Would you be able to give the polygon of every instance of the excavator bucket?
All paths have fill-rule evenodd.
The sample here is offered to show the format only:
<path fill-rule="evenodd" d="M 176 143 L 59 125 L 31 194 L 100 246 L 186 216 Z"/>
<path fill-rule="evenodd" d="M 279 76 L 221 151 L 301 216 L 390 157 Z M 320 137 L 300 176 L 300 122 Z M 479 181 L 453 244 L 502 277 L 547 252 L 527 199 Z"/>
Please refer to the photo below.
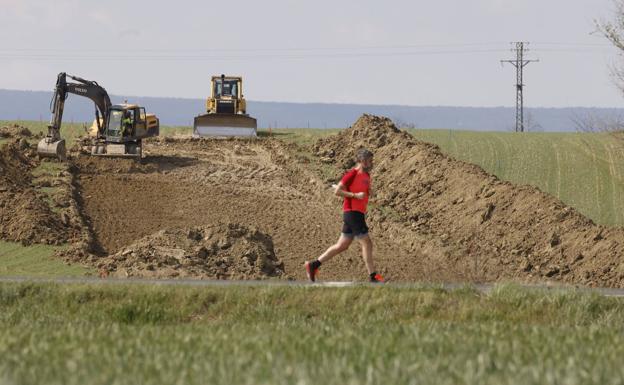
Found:
<path fill-rule="evenodd" d="M 52 138 L 46 137 L 39 142 L 37 148 L 37 154 L 41 157 L 55 157 L 63 161 L 66 159 L 66 147 L 64 139 L 56 140 Z"/>
<path fill-rule="evenodd" d="M 193 136 L 198 137 L 257 137 L 257 123 L 256 119 L 246 115 L 223 113 L 213 113 L 196 116 L 194 120 L 194 125 Z"/>

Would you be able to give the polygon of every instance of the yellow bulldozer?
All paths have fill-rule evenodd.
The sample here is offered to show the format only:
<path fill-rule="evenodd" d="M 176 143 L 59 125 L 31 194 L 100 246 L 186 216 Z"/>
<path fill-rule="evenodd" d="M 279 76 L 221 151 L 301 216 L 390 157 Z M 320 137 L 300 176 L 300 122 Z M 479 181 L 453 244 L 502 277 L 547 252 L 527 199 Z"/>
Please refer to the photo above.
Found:
<path fill-rule="evenodd" d="M 220 75 L 222 76 L 213 76 L 211 80 L 211 95 L 206 102 L 206 113 L 195 117 L 194 122 L 193 136 L 198 137 L 257 137 L 257 123 L 256 119 L 249 116 L 246 111 L 246 102 L 243 95 L 242 84 L 242 77 Z"/>

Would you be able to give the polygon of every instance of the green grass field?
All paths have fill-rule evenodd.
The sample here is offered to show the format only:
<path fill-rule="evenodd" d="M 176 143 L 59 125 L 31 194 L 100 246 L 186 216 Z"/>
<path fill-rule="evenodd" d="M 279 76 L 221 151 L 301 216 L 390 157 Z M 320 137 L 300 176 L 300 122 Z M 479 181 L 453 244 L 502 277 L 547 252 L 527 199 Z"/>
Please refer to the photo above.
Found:
<path fill-rule="evenodd" d="M 0 241 L 0 276 L 55 277 L 81 276 L 93 271 L 78 265 L 69 265 L 58 259 L 53 257 L 53 253 L 58 247 L 43 245 L 24 246 L 19 243 Z"/>
<path fill-rule="evenodd" d="M 624 380 L 624 300 L 571 291 L 546 292 L 501 285 L 487 296 L 469 288 L 450 291 L 433 288 L 358 287 L 349 288 L 279 287 L 211 287 L 127 285 L 120 286 L 0 283 L 0 383 L 23 384 L 387 384 L 623 384 Z"/>
<path fill-rule="evenodd" d="M 502 132 L 480 132 L 437 130 L 409 130 L 416 138 L 439 145 L 444 152 L 460 160 L 479 165 L 489 172 L 496 175 L 501 179 L 520 184 L 530 184 L 557 197 L 567 204 L 574 207 L 597 223 L 613 226 L 624 226 L 624 137 L 619 138 L 607 133 L 524 133 Z"/>

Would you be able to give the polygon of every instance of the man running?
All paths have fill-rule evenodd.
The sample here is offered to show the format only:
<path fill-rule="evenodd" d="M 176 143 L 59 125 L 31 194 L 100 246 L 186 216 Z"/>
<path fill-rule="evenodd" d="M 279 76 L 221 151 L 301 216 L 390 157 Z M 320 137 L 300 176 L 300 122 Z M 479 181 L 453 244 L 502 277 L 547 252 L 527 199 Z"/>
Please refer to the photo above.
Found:
<path fill-rule="evenodd" d="M 362 248 L 362 256 L 369 274 L 369 282 L 384 282 L 382 276 L 375 271 L 372 252 L 373 246 L 365 220 L 368 202 L 371 191 L 369 174 L 373 166 L 373 155 L 369 150 L 361 148 L 356 154 L 356 167 L 346 172 L 335 188 L 335 194 L 344 198 L 343 207 L 343 226 L 341 235 L 337 243 L 329 247 L 317 260 L 305 262 L 306 273 L 309 279 L 314 283 L 321 265 L 340 253 L 348 249 L 354 238 L 358 240 Z"/>

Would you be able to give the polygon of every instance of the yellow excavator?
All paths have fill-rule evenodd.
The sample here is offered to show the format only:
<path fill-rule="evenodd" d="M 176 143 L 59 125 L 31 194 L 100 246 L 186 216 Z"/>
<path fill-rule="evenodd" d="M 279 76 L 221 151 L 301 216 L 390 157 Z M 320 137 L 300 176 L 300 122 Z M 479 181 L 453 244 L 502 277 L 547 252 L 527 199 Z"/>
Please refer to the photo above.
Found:
<path fill-rule="evenodd" d="M 246 102 L 243 96 L 242 83 L 242 77 L 220 75 L 222 76 L 213 76 L 211 80 L 211 95 L 206 102 L 206 113 L 195 117 L 194 122 L 193 136 L 198 137 L 257 137 L 257 123 L 256 119 L 249 116 L 246 111 Z"/>
<path fill-rule="evenodd" d="M 112 105 L 108 92 L 96 82 L 87 80 L 75 76 L 69 75 L 63 72 L 58 75 L 55 91 L 51 103 L 52 116 L 46 137 L 38 143 L 37 152 L 40 157 L 56 157 L 62 160 L 66 159 L 66 145 L 60 134 L 65 101 L 70 93 L 86 97 L 92 100 L 96 106 L 95 117 L 91 132 L 88 146 L 92 155 L 99 156 L 142 158 L 142 139 L 159 135 L 159 119 L 153 114 L 147 114 L 144 107 L 134 104 L 122 104 Z M 67 82 L 68 77 L 76 82 Z"/>

